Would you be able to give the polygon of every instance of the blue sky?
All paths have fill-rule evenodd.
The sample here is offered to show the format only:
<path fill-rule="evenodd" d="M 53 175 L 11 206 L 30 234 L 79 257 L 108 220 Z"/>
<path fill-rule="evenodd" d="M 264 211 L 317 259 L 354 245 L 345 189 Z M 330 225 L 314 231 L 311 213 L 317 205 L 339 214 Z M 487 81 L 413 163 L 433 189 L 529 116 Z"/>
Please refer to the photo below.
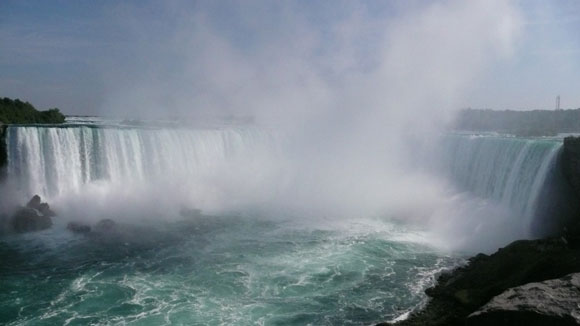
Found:
<path fill-rule="evenodd" d="M 392 80 L 377 77 L 374 71 L 384 71 L 384 77 L 397 70 L 401 81 L 409 80 L 420 85 L 427 79 L 449 81 L 449 88 L 430 88 L 428 82 L 414 90 L 411 84 L 407 93 L 416 94 L 445 91 L 451 87 L 454 101 L 437 103 L 455 108 L 464 107 L 507 109 L 553 109 L 555 95 L 560 95 L 564 108 L 580 108 L 580 1 L 511 1 L 469 10 L 459 1 L 279 1 L 49 1 L 3 0 L 0 5 L 0 95 L 29 101 L 40 108 L 57 107 L 68 114 L 100 114 L 129 116 L 146 112 L 181 115 L 193 112 L 200 114 L 245 113 L 248 106 L 262 108 L 246 112 L 260 114 L 278 107 L 303 113 L 302 107 L 313 105 L 333 107 L 332 94 L 351 94 L 343 103 L 377 106 L 384 90 L 378 85 L 372 85 L 373 92 L 357 89 L 365 79 L 384 84 L 385 92 L 402 87 Z M 482 57 L 456 65 L 442 60 L 434 60 L 432 53 L 422 51 L 424 40 L 414 39 L 415 35 L 428 35 L 430 31 L 417 31 L 413 24 L 439 29 L 428 41 L 454 50 L 449 53 L 465 52 L 466 57 L 485 53 Z M 465 19 L 463 25 L 486 18 L 493 30 L 495 14 L 514 26 L 505 41 L 503 32 L 491 35 L 485 28 L 466 28 L 471 34 L 462 40 L 461 25 L 445 27 L 448 21 Z M 398 68 L 409 66 L 420 67 L 423 61 L 435 66 L 441 63 L 441 69 L 407 78 L 414 69 Z M 492 38 L 499 38 L 502 49 L 488 49 L 486 43 L 476 52 L 468 52 Z M 393 56 L 396 40 L 405 46 L 404 57 Z M 446 68 L 458 79 L 446 77 Z M 394 100 L 379 105 L 396 105 Z M 473 72 L 463 74 L 473 66 Z"/>

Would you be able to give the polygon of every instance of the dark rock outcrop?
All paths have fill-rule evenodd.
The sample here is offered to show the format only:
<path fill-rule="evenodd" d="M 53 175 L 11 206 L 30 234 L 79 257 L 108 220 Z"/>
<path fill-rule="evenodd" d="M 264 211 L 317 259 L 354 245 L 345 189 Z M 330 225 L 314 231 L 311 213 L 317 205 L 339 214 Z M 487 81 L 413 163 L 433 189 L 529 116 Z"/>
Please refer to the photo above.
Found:
<path fill-rule="evenodd" d="M 88 235 L 92 237 L 97 237 L 110 236 L 119 233 L 118 227 L 116 222 L 110 219 L 104 219 L 97 222 L 92 228 L 90 225 L 80 222 L 71 222 L 67 224 L 67 229 L 74 233 L 83 234 Z"/>
<path fill-rule="evenodd" d="M 14 215 L 11 222 L 13 230 L 18 233 L 22 233 L 29 232 L 38 231 L 50 228 L 52 225 L 52 221 L 50 217 L 42 215 L 35 209 L 27 207 L 19 209 Z"/>
<path fill-rule="evenodd" d="M 71 222 L 67 224 L 67 229 L 74 233 L 83 234 L 87 234 L 91 232 L 91 226 L 77 222 Z"/>
<path fill-rule="evenodd" d="M 564 238 L 552 238 L 537 240 L 522 240 L 514 242 L 489 256 L 480 254 L 470 259 L 468 264 L 453 271 L 440 276 L 436 286 L 426 290 L 426 294 L 431 298 L 425 308 L 412 314 L 409 318 L 396 325 L 464 325 L 467 317 L 494 297 L 511 288 L 529 283 L 562 277 L 568 274 L 580 271 L 580 249 L 573 246 Z"/>
<path fill-rule="evenodd" d="M 112 231 L 116 229 L 117 223 L 111 219 L 105 219 L 101 220 L 95 225 L 94 230 L 96 232 L 107 233 Z"/>
<path fill-rule="evenodd" d="M 467 326 L 478 326 L 495 325 L 499 326 L 520 325 L 536 326 L 549 325 L 580 325 L 580 273 L 574 273 L 561 278 L 535 283 L 530 283 L 510 289 L 495 297 L 484 306 L 469 316 L 467 320 Z"/>
<path fill-rule="evenodd" d="M 52 217 L 56 216 L 56 215 L 50 208 L 49 204 L 41 202 L 41 200 L 40 196 L 36 195 L 35 194 L 27 204 L 26 207 L 34 209 L 40 212 L 43 216 Z"/>
<path fill-rule="evenodd" d="M 562 170 L 565 177 L 574 190 L 578 198 L 580 198 L 580 137 L 565 137 L 564 142 L 562 156 Z"/>
<path fill-rule="evenodd" d="M 47 203 L 43 203 L 38 195 L 34 195 L 25 207 L 19 207 L 8 221 L 12 231 L 19 233 L 38 231 L 47 229 L 52 226 L 51 216 L 52 217 L 57 215 L 52 211 Z"/>
<path fill-rule="evenodd" d="M 566 137 L 564 140 L 560 164 L 562 173 L 568 185 L 572 188 L 573 196 L 569 201 L 576 203 L 580 203 L 580 137 Z M 574 216 L 568 219 L 565 230 L 566 236 L 571 237 L 580 238 L 580 212 L 575 212 Z"/>

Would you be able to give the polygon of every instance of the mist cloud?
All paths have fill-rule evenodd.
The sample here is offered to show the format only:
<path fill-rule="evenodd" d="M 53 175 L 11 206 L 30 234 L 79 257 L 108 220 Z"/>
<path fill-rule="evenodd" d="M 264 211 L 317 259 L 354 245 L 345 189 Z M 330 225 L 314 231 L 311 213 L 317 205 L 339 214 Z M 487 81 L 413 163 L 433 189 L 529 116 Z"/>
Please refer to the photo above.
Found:
<path fill-rule="evenodd" d="M 113 66 L 105 76 L 110 91 L 102 113 L 123 114 L 130 117 L 163 117 L 182 116 L 197 119 L 227 115 L 252 115 L 258 123 L 284 135 L 287 147 L 283 156 L 272 158 L 259 167 L 238 162 L 234 173 L 222 169 L 208 185 L 217 196 L 212 201 L 212 207 L 265 206 L 306 211 L 314 215 L 349 216 L 382 215 L 405 219 L 426 220 L 446 216 L 453 204 L 447 198 L 450 187 L 440 179 L 414 168 L 419 167 L 417 151 L 434 146 L 436 137 L 469 89 L 476 86 L 486 69 L 514 54 L 522 33 L 523 15 L 510 1 L 445 1 L 386 7 L 392 11 L 390 19 L 374 14 L 371 7 L 340 1 L 331 17 L 321 22 L 313 19 L 301 4 L 282 2 L 229 3 L 227 8 L 205 4 L 192 6 L 186 3 L 170 2 L 144 12 L 129 6 L 114 11 L 116 21 L 135 41 L 127 45 L 126 54 L 136 58 L 126 67 Z M 256 182 L 257 170 L 268 171 L 268 177 Z"/>
<path fill-rule="evenodd" d="M 178 171 L 169 171 L 163 180 L 148 188 L 140 183 L 119 185 L 116 193 L 99 183 L 76 201 L 86 203 L 91 196 L 103 198 L 104 207 L 138 207 L 137 216 L 160 209 L 159 215 L 183 201 L 207 211 L 233 211 L 254 208 L 278 212 L 297 211 L 297 215 L 339 218 L 370 216 L 401 219 L 429 226 L 443 219 L 459 228 L 473 228 L 471 223 L 452 224 L 470 209 L 459 209 L 453 200 L 448 200 L 452 187 L 432 173 L 429 160 L 422 152 L 435 146 L 438 134 L 466 96 L 481 80 L 487 69 L 517 53 L 517 45 L 522 36 L 523 14 L 512 2 L 484 0 L 364 4 L 342 1 L 320 6 L 289 2 L 201 2 L 193 4 L 185 1 L 153 2 L 144 7 L 126 3 L 109 7 L 102 15 L 110 22 L 109 33 L 117 33 L 116 45 L 94 63 L 101 76 L 105 97 L 99 113 L 130 118 L 173 118 L 201 120 L 229 115 L 253 117 L 259 125 L 272 130 L 283 139 L 283 150 L 275 155 L 266 151 L 216 168 L 199 180 L 184 180 Z M 156 207 L 142 206 L 143 202 L 156 203 Z M 502 224 L 495 221 L 490 230 Z"/>

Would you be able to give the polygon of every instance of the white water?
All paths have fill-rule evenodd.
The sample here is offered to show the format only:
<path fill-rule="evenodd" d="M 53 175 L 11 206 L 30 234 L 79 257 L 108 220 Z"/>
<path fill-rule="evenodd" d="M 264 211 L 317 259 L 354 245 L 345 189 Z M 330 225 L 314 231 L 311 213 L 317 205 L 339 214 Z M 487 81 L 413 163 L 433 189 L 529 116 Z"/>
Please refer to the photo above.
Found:
<path fill-rule="evenodd" d="M 284 151 L 276 134 L 266 129 L 254 127 L 167 128 L 127 127 L 100 123 L 98 127 L 84 124 L 61 127 L 15 126 L 7 129 L 9 182 L 20 190 L 19 199 L 38 194 L 55 204 L 77 205 L 76 214 L 96 198 L 95 193 L 103 196 L 100 204 L 104 211 L 120 212 L 130 206 L 143 206 L 141 211 L 124 215 L 152 215 L 151 208 L 162 214 L 183 205 L 219 214 L 225 211 L 261 207 L 275 201 L 274 215 L 284 214 L 292 205 L 307 210 L 318 204 L 326 209 L 307 213 L 317 218 L 347 211 L 347 217 L 372 215 L 375 207 L 382 209 L 377 215 L 401 219 L 417 219 L 421 225 L 436 229 L 443 227 L 444 239 L 453 234 L 470 235 L 462 242 L 467 243 L 482 238 L 491 248 L 517 238 L 533 236 L 530 231 L 540 192 L 553 168 L 562 141 L 555 139 L 526 139 L 492 136 L 448 135 L 443 138 L 432 162 L 441 164 L 443 173 L 456 186 L 450 191 L 427 176 L 401 183 L 392 175 L 355 174 L 347 168 L 332 174 L 333 166 L 323 166 L 300 176 L 301 171 L 285 170 L 282 164 L 287 156 L 272 159 Z M 313 165 L 306 157 L 300 163 Z M 381 181 L 369 184 L 369 177 Z M 489 234 L 497 234 L 497 240 L 490 239 Z M 382 208 L 374 202 L 386 202 Z M 318 176 L 328 170 L 330 175 Z M 337 178 L 347 176 L 343 183 Z M 134 200 L 131 205 L 126 200 Z"/>
<path fill-rule="evenodd" d="M 100 124 L 96 127 L 85 124 L 61 127 L 41 126 L 12 126 L 7 129 L 9 182 L 27 196 L 37 192 L 61 209 L 67 204 L 79 202 L 79 209 L 70 209 L 56 220 L 53 230 L 45 231 L 44 237 L 61 246 L 56 250 L 36 250 L 30 257 L 49 265 L 39 267 L 34 279 L 21 281 L 30 274 L 19 273 L 20 265 L 6 264 L 7 286 L 29 285 L 23 296 L 28 310 L 23 312 L 12 292 L 2 303 L 8 311 L 21 311 L 4 320 L 13 325 L 42 320 L 59 323 L 90 318 L 97 323 L 120 321 L 156 325 L 161 318 L 175 322 L 209 324 L 280 324 L 289 325 L 320 324 L 372 324 L 384 319 L 401 319 L 425 300 L 423 293 L 440 271 L 456 265 L 462 258 L 432 248 L 437 233 L 454 248 L 494 251 L 500 245 L 525 235 L 540 192 L 554 165 L 561 141 L 485 136 L 449 135 L 443 138 L 434 160 L 442 165 L 444 173 L 462 193 L 452 192 L 442 205 L 430 205 L 423 192 L 407 192 L 394 181 L 374 188 L 359 187 L 362 197 L 375 196 L 388 202 L 397 191 L 404 206 L 423 206 L 433 218 L 419 221 L 428 232 L 419 232 L 411 225 L 375 218 L 360 213 L 343 222 L 331 214 L 313 215 L 315 220 L 284 220 L 284 208 L 278 207 L 265 221 L 246 213 L 241 219 L 215 215 L 165 222 L 166 208 L 156 209 L 164 199 L 178 197 L 186 193 L 210 195 L 218 188 L 231 186 L 232 192 L 223 196 L 227 202 L 244 195 L 239 190 L 255 190 L 253 202 L 267 195 L 276 183 L 284 184 L 284 173 L 267 171 L 276 163 L 267 161 L 282 151 L 279 137 L 267 130 L 258 128 L 218 127 L 201 129 L 126 127 Z M 103 250 L 98 243 L 68 233 L 63 229 L 67 219 L 82 220 L 92 211 L 85 206 L 93 199 L 94 186 L 112 195 L 103 199 L 105 215 L 95 217 L 127 221 L 126 207 L 136 203 L 145 207 L 135 216 L 140 219 L 154 218 L 153 228 L 127 228 L 127 235 Z M 61 282 L 52 282 L 46 298 L 36 298 L 37 283 L 55 279 L 53 274 L 62 274 Z M 125 187 L 130 194 L 156 193 L 131 203 L 116 199 Z M 424 188 L 440 185 L 424 177 L 403 185 Z M 420 210 L 396 211 L 390 206 L 390 217 L 414 218 Z M 110 302 L 124 303 L 115 316 L 110 315 Z M 309 187 L 324 179 L 314 179 L 311 184 L 302 178 L 297 181 Z M 62 243 L 53 236 L 60 233 L 63 238 L 75 240 Z M 288 190 L 282 196 L 287 202 L 294 199 Z M 107 264 L 86 264 L 87 257 Z M 495 210 L 496 205 L 507 208 L 508 214 Z M 323 204 L 340 205 L 335 197 Z M 330 182 L 314 189 L 334 188 Z M 134 266 L 149 266 L 146 273 Z M 25 248 L 32 242 L 24 238 Z M 170 188 L 162 182 L 171 180 Z M 348 194 L 342 197 L 348 205 Z"/>
<path fill-rule="evenodd" d="M 255 128 L 175 129 L 119 128 L 114 127 L 98 128 L 86 126 L 62 127 L 34 127 L 20 126 L 8 128 L 7 138 L 8 146 L 8 174 L 11 180 L 28 196 L 36 193 L 49 199 L 79 193 L 89 184 L 101 182 L 119 185 L 128 185 L 147 181 L 163 179 L 179 180 L 184 183 L 202 179 L 224 168 L 237 168 L 232 166 L 236 162 L 242 160 L 247 163 L 266 153 L 275 155 L 277 142 L 274 136 L 266 130 Z M 237 169 L 244 169 L 238 163 Z"/>
<path fill-rule="evenodd" d="M 550 170 L 554 168 L 558 152 L 561 146 L 561 140 L 555 139 L 528 139 L 498 136 L 479 136 L 451 135 L 444 138 L 444 167 L 450 179 L 454 181 L 460 189 L 466 190 L 479 197 L 491 200 L 510 209 L 514 220 L 528 226 L 534 215 L 541 190 L 545 183 Z"/>

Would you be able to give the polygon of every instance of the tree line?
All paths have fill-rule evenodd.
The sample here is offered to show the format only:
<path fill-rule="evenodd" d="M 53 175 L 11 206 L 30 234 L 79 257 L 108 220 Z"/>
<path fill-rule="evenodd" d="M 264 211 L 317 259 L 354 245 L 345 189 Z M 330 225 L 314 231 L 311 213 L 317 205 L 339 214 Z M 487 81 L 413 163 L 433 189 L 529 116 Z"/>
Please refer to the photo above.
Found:
<path fill-rule="evenodd" d="M 43 111 L 39 111 L 31 104 L 27 102 L 24 102 L 19 99 L 15 99 L 15 100 L 5 97 L 0 100 L 0 122 L 4 124 L 24 124 L 33 123 L 46 124 L 61 123 L 65 122 L 65 117 L 58 108 L 54 108 Z"/>
<path fill-rule="evenodd" d="M 513 111 L 513 110 L 496 111 L 488 109 L 465 109 L 460 112 L 455 123 L 455 129 L 469 131 L 491 131 L 503 133 L 507 133 L 522 136 L 551 136 L 560 133 L 576 133 L 580 132 L 580 109 L 558 110 Z"/>

